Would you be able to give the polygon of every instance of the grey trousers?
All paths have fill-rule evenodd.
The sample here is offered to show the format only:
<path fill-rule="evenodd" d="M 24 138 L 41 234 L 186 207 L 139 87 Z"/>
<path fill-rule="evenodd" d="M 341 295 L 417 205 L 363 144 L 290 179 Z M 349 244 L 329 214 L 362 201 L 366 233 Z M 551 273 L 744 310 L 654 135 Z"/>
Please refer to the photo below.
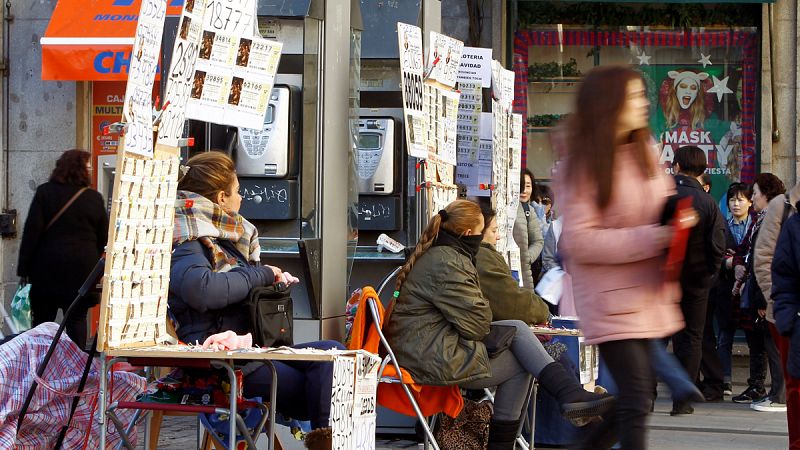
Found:
<path fill-rule="evenodd" d="M 520 419 L 526 398 L 525 394 L 534 376 L 536 378 L 543 368 L 554 361 L 546 351 L 539 340 L 524 322 L 513 320 L 505 320 L 491 323 L 495 325 L 515 326 L 517 330 L 509 350 L 503 352 L 490 360 L 491 377 L 463 384 L 459 386 L 466 389 L 481 389 L 497 386 L 495 397 L 493 419 L 500 421 L 515 421 Z"/>

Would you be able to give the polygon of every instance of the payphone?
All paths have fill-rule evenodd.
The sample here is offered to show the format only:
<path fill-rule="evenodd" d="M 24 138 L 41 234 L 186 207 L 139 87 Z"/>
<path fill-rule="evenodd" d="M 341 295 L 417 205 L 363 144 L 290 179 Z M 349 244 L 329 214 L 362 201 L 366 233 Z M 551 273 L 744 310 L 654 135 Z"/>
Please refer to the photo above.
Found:
<path fill-rule="evenodd" d="M 401 230 L 403 226 L 403 207 L 402 203 L 403 181 L 402 161 L 404 156 L 401 148 L 402 142 L 402 123 L 398 117 L 403 117 L 400 110 L 389 108 L 361 108 L 357 125 L 356 166 L 359 192 L 358 217 L 358 226 L 361 231 L 389 232 Z M 372 235 L 366 232 L 362 237 L 372 242 Z"/>
<path fill-rule="evenodd" d="M 279 178 L 283 178 L 296 175 L 299 149 L 297 144 L 299 131 L 299 106 L 291 103 L 299 97 L 299 93 L 285 86 L 275 86 L 272 90 L 263 126 L 261 130 L 240 128 L 237 130 L 236 149 L 235 155 L 237 173 L 241 176 L 265 176 Z"/>
<path fill-rule="evenodd" d="M 356 156 L 356 161 L 360 194 L 375 195 L 385 195 L 394 193 L 396 176 L 395 165 L 396 154 L 395 143 L 395 123 L 394 118 L 360 117 L 358 127 L 358 140 Z"/>
<path fill-rule="evenodd" d="M 242 197 L 241 214 L 249 219 L 287 220 L 296 218 L 299 198 L 297 177 L 298 173 L 300 120 L 299 90 L 286 85 L 275 85 L 272 90 L 262 129 L 235 128 L 236 137 L 230 141 L 229 151 L 233 154 L 240 183 L 240 193 Z"/>

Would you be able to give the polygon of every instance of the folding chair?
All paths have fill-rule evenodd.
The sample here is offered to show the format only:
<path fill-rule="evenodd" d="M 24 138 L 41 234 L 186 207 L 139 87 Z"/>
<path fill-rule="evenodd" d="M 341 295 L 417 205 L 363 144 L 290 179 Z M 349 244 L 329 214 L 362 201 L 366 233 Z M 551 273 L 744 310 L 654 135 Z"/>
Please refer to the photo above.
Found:
<path fill-rule="evenodd" d="M 106 414 L 120 435 L 122 440 L 121 445 L 130 450 L 135 450 L 129 438 L 132 427 L 126 427 L 117 417 L 115 411 L 119 409 L 131 409 L 158 412 L 180 413 L 186 415 L 206 413 L 211 414 L 215 413 L 220 414 L 231 415 L 232 409 L 236 411 L 234 419 L 235 429 L 229 438 L 230 442 L 228 447 L 232 448 L 236 434 L 243 436 L 249 448 L 256 448 L 254 443 L 260 433 L 263 432 L 269 418 L 268 410 L 265 404 L 244 400 L 236 402 L 236 378 L 233 367 L 226 362 L 214 360 L 186 360 L 184 361 L 176 361 L 171 365 L 178 367 L 205 369 L 211 368 L 224 369 L 227 373 L 231 386 L 229 398 L 229 402 L 235 402 L 235 409 L 218 405 L 188 405 L 141 401 L 114 402 L 108 407 Z M 239 412 L 247 408 L 258 408 L 262 415 L 260 422 L 251 434 Z M 145 358 L 131 358 L 131 362 L 136 365 L 147 366 L 157 366 L 161 362 Z M 106 363 L 110 366 L 119 359 L 115 358 Z M 270 426 L 274 428 L 274 420 Z"/>
<path fill-rule="evenodd" d="M 378 295 L 372 287 L 368 286 L 363 288 L 354 325 L 353 335 L 361 338 L 354 338 L 351 342 L 351 349 L 359 348 L 378 354 L 381 344 L 385 350 L 386 354 L 379 368 L 378 381 L 385 384 L 400 385 L 423 429 L 426 443 L 430 442 L 434 450 L 439 450 L 439 446 L 434 437 L 427 419 L 410 389 L 408 380 L 403 376 L 404 372 L 390 345 L 382 332 L 383 318 L 383 307 L 379 304 L 380 300 Z M 384 279 L 381 285 L 381 290 L 387 285 L 389 280 L 399 272 L 400 268 L 398 267 Z M 396 373 L 391 375 L 384 373 L 390 363 Z"/>

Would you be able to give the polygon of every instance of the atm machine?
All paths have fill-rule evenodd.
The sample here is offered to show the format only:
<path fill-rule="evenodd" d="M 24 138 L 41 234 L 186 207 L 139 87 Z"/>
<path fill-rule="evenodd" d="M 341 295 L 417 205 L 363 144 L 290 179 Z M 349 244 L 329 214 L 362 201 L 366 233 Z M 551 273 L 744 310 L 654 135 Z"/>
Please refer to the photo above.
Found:
<path fill-rule="evenodd" d="M 110 214 L 115 175 L 117 155 L 114 154 L 110 155 L 97 155 L 97 166 L 95 169 L 97 172 L 97 189 L 102 195 L 106 205 L 107 210 Z"/>

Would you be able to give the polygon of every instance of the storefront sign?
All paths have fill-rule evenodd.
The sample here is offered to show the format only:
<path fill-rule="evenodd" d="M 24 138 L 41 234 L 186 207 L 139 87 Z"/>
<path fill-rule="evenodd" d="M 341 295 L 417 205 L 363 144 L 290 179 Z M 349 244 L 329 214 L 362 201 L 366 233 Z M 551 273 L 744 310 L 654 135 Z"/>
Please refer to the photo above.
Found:
<path fill-rule="evenodd" d="M 104 131 L 107 126 L 120 120 L 124 103 L 125 89 L 125 82 L 94 82 L 92 89 L 92 130 L 91 134 L 92 144 L 92 152 L 95 157 L 101 154 L 116 154 L 119 142 L 119 136 L 115 134 L 110 134 L 106 135 Z"/>
<path fill-rule="evenodd" d="M 427 126 L 425 114 L 423 109 L 424 97 L 423 79 L 424 75 L 423 51 L 421 31 L 418 27 L 398 22 L 397 26 L 399 43 L 401 77 L 405 131 L 408 153 L 412 157 L 423 159 L 428 157 L 428 151 L 426 142 Z"/>
<path fill-rule="evenodd" d="M 125 151 L 148 157 L 153 157 L 153 126 L 152 93 L 156 68 L 158 64 L 167 3 L 157 0 L 143 0 L 139 17 L 131 61 L 123 108 L 123 117 L 128 126 L 125 136 L 124 143 Z"/>
<path fill-rule="evenodd" d="M 483 88 L 489 88 L 491 85 L 491 71 L 492 49 L 488 48 L 468 47 L 464 47 L 458 72 L 457 80 L 460 84 L 464 82 L 479 82 Z"/>
<path fill-rule="evenodd" d="M 42 80 L 69 80 L 124 81 L 128 78 L 136 30 L 140 15 L 142 0 L 58 0 L 51 16 L 45 35 L 40 39 L 42 54 Z M 179 16 L 184 0 L 167 0 L 166 5 L 166 16 Z M 203 0 L 193 0 L 201 4 Z"/>
<path fill-rule="evenodd" d="M 282 43 L 256 37 L 256 5 L 254 0 L 236 0 L 224 2 L 217 0 L 209 0 L 205 14 L 199 52 L 192 80 L 192 85 L 187 105 L 187 118 L 245 128 L 262 129 L 282 48 Z"/>

